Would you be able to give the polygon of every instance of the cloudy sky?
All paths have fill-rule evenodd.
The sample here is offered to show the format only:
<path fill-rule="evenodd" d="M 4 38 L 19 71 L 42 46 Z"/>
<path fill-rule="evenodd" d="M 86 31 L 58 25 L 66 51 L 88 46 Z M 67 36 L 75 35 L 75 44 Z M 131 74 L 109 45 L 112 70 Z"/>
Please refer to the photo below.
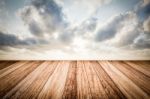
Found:
<path fill-rule="evenodd" d="M 126 60 L 143 60 L 145 59 L 150 60 L 150 0 L 0 0 L 0 60 L 7 59 L 41 59 L 45 60 L 52 59 L 93 59 Z"/>

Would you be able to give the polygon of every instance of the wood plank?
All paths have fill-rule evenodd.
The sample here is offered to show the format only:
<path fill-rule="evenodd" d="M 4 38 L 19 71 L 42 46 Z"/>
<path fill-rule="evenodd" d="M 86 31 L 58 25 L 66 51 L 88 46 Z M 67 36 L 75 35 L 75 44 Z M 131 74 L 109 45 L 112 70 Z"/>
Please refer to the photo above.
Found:
<path fill-rule="evenodd" d="M 5 68 L 17 62 L 15 61 L 3 61 L 5 62 L 0 62 L 0 70 Z"/>
<path fill-rule="evenodd" d="M 101 84 L 103 88 L 100 93 L 104 93 L 105 96 L 104 99 L 111 99 L 109 98 L 116 99 L 125 99 L 126 98 L 120 90 L 115 84 L 113 81 L 101 66 L 98 62 L 94 61 L 90 62 L 91 69 L 90 67 L 88 70 L 91 70 L 92 68 L 96 71 L 93 71 L 93 73 L 96 72 L 99 78 Z"/>
<path fill-rule="evenodd" d="M 45 70 L 43 71 L 45 72 L 40 73 L 40 75 L 34 80 L 32 84 L 31 83 L 29 87 L 28 85 L 28 87 L 19 98 L 22 99 L 25 97 L 26 97 L 26 99 L 32 98 L 33 99 L 39 98 L 38 97 L 39 93 L 40 93 L 47 81 L 54 71 L 57 66 L 58 62 L 54 62 L 52 63 L 48 62 L 51 64 L 47 65 L 47 66 Z"/>
<path fill-rule="evenodd" d="M 64 86 L 65 88 L 65 83 L 67 78 L 67 74 L 69 69 L 69 64 L 71 63 L 67 61 L 65 62 L 66 61 L 63 61 L 59 62 L 59 63 L 57 67 L 53 73 L 50 77 L 40 93 L 38 97 L 40 99 L 59 99 L 63 96 Z"/>
<path fill-rule="evenodd" d="M 22 61 L 15 63 L 8 67 L 4 68 L 5 69 L 0 70 L 0 78 L 1 78 L 12 72 L 18 68 L 23 66 L 24 65 L 28 63 L 27 61 Z"/>
<path fill-rule="evenodd" d="M 0 69 L 3 69 L 1 67 L 4 67 L 2 66 L 6 64 L 10 62 L 8 61 L 0 61 L 0 65 Z"/>
<path fill-rule="evenodd" d="M 77 98 L 80 99 L 88 99 L 92 98 L 91 91 L 88 80 L 87 81 L 87 76 L 85 72 L 84 63 L 83 61 L 77 61 Z"/>
<path fill-rule="evenodd" d="M 145 92 L 136 85 L 127 77 L 121 72 L 110 63 L 112 62 L 104 61 L 106 62 L 99 61 L 99 63 L 112 79 L 116 84 L 120 90 L 121 90 L 123 94 L 125 94 L 127 98 L 132 99 L 148 99 L 149 97 Z"/>
<path fill-rule="evenodd" d="M 67 79 L 64 90 L 62 98 L 65 99 L 76 99 L 77 97 L 77 76 L 76 78 L 77 70 L 77 62 L 76 61 L 72 61 L 70 64 L 69 71 L 68 72 Z"/>
<path fill-rule="evenodd" d="M 142 73 L 131 67 L 123 62 L 119 62 L 115 61 L 116 62 L 111 62 L 111 64 L 112 64 L 123 73 L 139 87 L 145 91 L 149 96 L 150 94 L 150 77 L 149 77 L 146 75 L 145 75 Z"/>
<path fill-rule="evenodd" d="M 148 65 L 143 64 L 143 62 L 138 62 L 138 65 L 136 62 L 132 62 L 129 61 L 125 62 L 125 63 L 138 70 L 146 75 L 150 77 L 150 64 Z"/>
<path fill-rule="evenodd" d="M 91 68 L 90 62 L 84 62 L 85 66 L 84 64 L 85 71 L 86 69 L 87 78 L 86 78 L 89 84 L 89 86 L 91 90 L 90 91 L 92 92 L 90 92 L 92 96 L 91 98 L 96 99 L 102 98 L 106 98 L 107 99 L 108 98 L 105 91 L 104 90 L 104 89 L 99 78 L 99 76 L 93 67 L 94 67 L 94 64 Z"/>
<path fill-rule="evenodd" d="M 49 65 L 49 62 L 43 62 L 43 63 L 39 65 L 36 69 L 32 70 L 34 71 L 32 72 L 19 83 L 11 90 L 4 96 L 4 99 L 8 98 L 9 97 L 13 98 L 14 99 L 18 98 L 23 94 L 25 94 L 23 92 L 29 88 L 29 87 L 41 73 L 45 70 L 46 70 L 47 65 Z"/>
<path fill-rule="evenodd" d="M 5 99 L 150 99 L 150 64 L 149 66 L 150 61 L 83 61 L 77 60 L 79 61 L 17 61 L 19 62 L 11 61 L 0 61 L 0 66 L 2 66 L 0 70 L 0 98 Z"/>
<path fill-rule="evenodd" d="M 1 81 L 0 86 L 0 95 L 1 97 L 9 91 L 14 87 L 22 80 L 30 73 L 39 65 L 39 62 L 29 62 L 29 63 L 25 65 L 21 68 L 20 68 L 9 74 L 1 78 L 0 79 L 0 83 Z"/>

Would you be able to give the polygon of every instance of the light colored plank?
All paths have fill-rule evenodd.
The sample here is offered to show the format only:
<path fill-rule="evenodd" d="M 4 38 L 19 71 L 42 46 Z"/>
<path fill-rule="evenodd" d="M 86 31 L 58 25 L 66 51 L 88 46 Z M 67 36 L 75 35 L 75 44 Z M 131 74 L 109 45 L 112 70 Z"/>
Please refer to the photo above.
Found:
<path fill-rule="evenodd" d="M 111 64 L 112 64 L 117 68 L 123 73 L 130 79 L 139 87 L 145 91 L 146 93 L 150 95 L 150 77 L 147 76 L 142 73 L 131 67 L 127 64 L 123 63 L 125 62 L 120 62 L 114 61 L 116 62 L 111 62 Z"/>
<path fill-rule="evenodd" d="M 127 98 L 132 99 L 149 99 L 149 96 L 142 90 L 136 85 L 127 77 L 121 72 L 111 64 L 111 62 L 104 61 L 106 62 L 99 61 L 99 63 L 112 79 L 118 87 L 123 93 L 124 94 L 125 94 Z"/>
<path fill-rule="evenodd" d="M 88 80 L 87 79 L 87 75 L 86 75 L 83 61 L 77 61 L 77 98 L 80 99 L 90 99 L 92 97 L 91 92 L 91 91 Z"/>
<path fill-rule="evenodd" d="M 118 61 L 53 61 L 55 62 L 49 61 L 41 62 L 35 61 L 37 62 L 27 61 L 20 61 L 0 70 L 0 97 L 6 99 L 43 99 L 100 99 L 126 99 L 124 98 L 133 99 L 149 99 L 149 78 L 149 69 L 150 71 L 149 61 L 126 61 L 122 62 Z"/>
<path fill-rule="evenodd" d="M 103 89 L 98 93 L 103 93 L 103 95 L 106 96 L 102 98 L 106 99 L 111 99 L 109 98 L 116 99 L 125 99 L 126 98 L 115 84 L 113 81 L 101 66 L 98 62 L 94 61 L 90 62 L 90 67 L 92 67 L 87 70 L 91 70 L 93 68 L 94 69 L 93 74 L 95 71 L 98 77 L 99 77 L 100 83 L 101 84 Z"/>
<path fill-rule="evenodd" d="M 70 64 L 68 73 L 66 82 L 63 94 L 62 98 L 65 99 L 76 99 L 77 97 L 77 79 L 76 75 L 77 67 L 77 62 L 76 61 L 72 61 Z"/>
<path fill-rule="evenodd" d="M 23 92 L 19 98 L 22 99 L 25 97 L 27 99 L 31 98 L 32 99 L 36 99 L 44 86 L 47 81 L 54 71 L 57 66 L 58 62 L 51 62 L 53 63 L 49 62 L 51 64 L 47 65 L 47 66 L 45 70 L 43 71 L 45 72 L 40 73 L 40 75 L 32 82 L 33 83 L 29 85 L 31 86 L 27 86 L 29 87 Z"/>
<path fill-rule="evenodd" d="M 98 75 L 97 74 L 97 73 L 93 67 L 95 66 L 95 64 L 91 66 L 91 63 L 87 61 L 83 63 L 86 65 L 84 65 L 85 71 L 85 72 L 87 76 L 86 80 L 87 80 L 89 84 L 88 85 L 90 88 L 90 92 L 92 97 L 90 98 L 96 99 L 100 99 L 98 98 L 102 99 L 106 98 L 107 99 L 108 98 L 106 94 L 106 92 L 105 92 L 100 80 Z"/>
<path fill-rule="evenodd" d="M 67 75 L 69 68 L 69 62 L 67 61 L 63 61 L 59 62 L 59 63 L 57 67 L 53 73 L 50 77 L 40 93 L 38 97 L 40 99 L 60 99 L 62 97 L 65 85 L 66 79 L 67 79 Z"/>
<path fill-rule="evenodd" d="M 5 94 L 21 81 L 25 77 L 36 68 L 39 63 L 33 62 L 28 62 L 28 64 L 22 66 L 22 68 L 19 68 L 15 70 L 7 75 L 0 78 L 0 83 L 1 81 L 0 86 L 0 95 L 1 97 Z"/>
<path fill-rule="evenodd" d="M 4 96 L 4 99 L 9 98 L 10 97 L 15 99 L 21 96 L 26 89 L 27 91 L 27 87 L 28 89 L 29 87 L 41 73 L 45 71 L 44 70 L 48 67 L 46 66 L 50 64 L 50 62 L 44 62 L 38 66 L 35 70 L 34 69 L 32 73 L 31 73 L 19 83 L 10 91 Z"/>
<path fill-rule="evenodd" d="M 12 72 L 16 69 L 22 66 L 23 65 L 27 64 L 29 62 L 25 61 L 19 61 L 21 62 L 16 62 L 18 63 L 12 64 L 12 65 L 1 70 L 0 71 L 0 78 Z"/>
<path fill-rule="evenodd" d="M 134 62 L 126 61 L 125 63 L 138 70 L 146 75 L 150 77 L 150 64 L 148 65 L 143 64 L 143 62 L 136 62 L 138 63 Z"/>

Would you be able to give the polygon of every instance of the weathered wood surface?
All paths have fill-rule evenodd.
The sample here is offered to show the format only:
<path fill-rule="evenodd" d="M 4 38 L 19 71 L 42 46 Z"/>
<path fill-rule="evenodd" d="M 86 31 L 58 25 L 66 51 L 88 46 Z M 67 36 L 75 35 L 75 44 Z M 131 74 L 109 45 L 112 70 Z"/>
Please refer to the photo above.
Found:
<path fill-rule="evenodd" d="M 1 61 L 0 64 L 0 99 L 150 99 L 150 61 Z"/>

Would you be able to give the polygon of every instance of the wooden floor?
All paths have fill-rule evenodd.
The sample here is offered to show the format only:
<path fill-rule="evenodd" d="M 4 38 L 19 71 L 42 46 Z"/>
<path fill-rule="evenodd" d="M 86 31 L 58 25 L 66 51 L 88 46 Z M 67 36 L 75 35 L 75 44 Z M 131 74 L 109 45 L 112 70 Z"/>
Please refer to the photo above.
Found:
<path fill-rule="evenodd" d="M 0 99 L 150 99 L 150 61 L 93 61 L 1 61 L 0 64 Z"/>

